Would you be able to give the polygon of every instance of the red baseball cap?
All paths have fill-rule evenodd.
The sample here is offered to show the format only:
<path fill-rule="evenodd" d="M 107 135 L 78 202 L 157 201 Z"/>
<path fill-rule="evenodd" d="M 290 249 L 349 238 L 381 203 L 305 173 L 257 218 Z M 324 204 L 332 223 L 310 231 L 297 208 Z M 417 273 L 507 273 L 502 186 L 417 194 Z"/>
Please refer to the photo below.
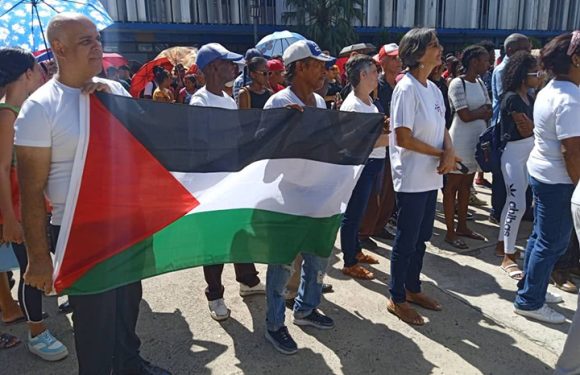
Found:
<path fill-rule="evenodd" d="M 375 61 L 379 62 L 387 56 L 398 56 L 399 51 L 398 53 L 399 48 L 397 44 L 395 43 L 389 43 L 391 44 L 386 44 L 381 47 L 378 53 L 372 57 Z"/>
<path fill-rule="evenodd" d="M 267 66 L 268 70 L 272 72 L 279 71 L 284 71 L 285 69 L 284 65 L 280 60 L 276 59 L 272 59 L 267 62 Z"/>

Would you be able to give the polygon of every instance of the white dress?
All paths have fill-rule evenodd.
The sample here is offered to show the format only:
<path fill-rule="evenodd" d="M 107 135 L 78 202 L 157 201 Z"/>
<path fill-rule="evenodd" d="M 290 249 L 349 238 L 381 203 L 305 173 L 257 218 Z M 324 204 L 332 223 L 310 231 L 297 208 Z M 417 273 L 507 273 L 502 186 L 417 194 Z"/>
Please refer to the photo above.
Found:
<path fill-rule="evenodd" d="M 465 108 L 471 111 L 491 102 L 489 98 L 483 82 L 478 78 L 475 83 L 464 80 L 465 84 L 465 89 L 464 89 L 461 78 L 456 78 L 451 81 L 448 94 L 451 105 L 456 110 L 449 132 L 457 155 L 462 159 L 462 163 L 468 168 L 470 174 L 477 172 L 479 167 L 475 157 L 476 146 L 480 136 L 488 126 L 486 120 L 477 120 L 469 122 L 462 121 L 456 112 Z M 462 173 L 459 171 L 455 171 L 451 173 Z"/>

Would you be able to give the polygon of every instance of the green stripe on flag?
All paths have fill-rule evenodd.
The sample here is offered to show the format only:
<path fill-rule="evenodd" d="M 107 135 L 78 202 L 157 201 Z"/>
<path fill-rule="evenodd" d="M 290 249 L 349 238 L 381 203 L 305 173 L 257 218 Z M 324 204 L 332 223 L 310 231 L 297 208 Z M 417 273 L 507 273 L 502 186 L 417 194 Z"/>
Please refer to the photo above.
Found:
<path fill-rule="evenodd" d="M 64 294 L 78 295 L 99 293 L 149 277 L 181 269 L 204 265 L 227 263 L 250 263 L 287 264 L 292 262 L 298 252 L 302 251 L 309 252 L 325 257 L 329 256 L 333 247 L 342 215 L 338 214 L 327 218 L 316 218 L 286 214 L 256 209 L 234 209 L 198 213 L 185 216 L 152 236 L 97 265 L 64 292 Z"/>

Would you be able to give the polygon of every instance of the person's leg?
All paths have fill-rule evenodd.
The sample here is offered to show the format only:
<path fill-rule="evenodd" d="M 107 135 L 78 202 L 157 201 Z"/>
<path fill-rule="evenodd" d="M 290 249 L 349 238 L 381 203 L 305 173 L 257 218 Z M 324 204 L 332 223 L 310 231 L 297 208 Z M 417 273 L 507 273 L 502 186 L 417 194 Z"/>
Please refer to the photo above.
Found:
<path fill-rule="evenodd" d="M 578 240 L 575 232 L 573 232 L 566 251 L 558 260 L 555 265 L 551 276 L 551 280 L 557 288 L 570 293 L 577 293 L 578 289 L 570 277 L 570 272 L 573 268 L 578 266 Z"/>
<path fill-rule="evenodd" d="M 555 375 L 559 375 L 580 374 L 580 357 L 578 354 L 578 349 L 580 346 L 580 295 L 578 301 L 578 305 L 561 355 L 556 365 Z M 576 240 L 580 239 L 580 205 L 572 204 L 572 213 L 575 229 Z"/>
<path fill-rule="evenodd" d="M 291 265 L 270 264 L 267 269 L 266 282 L 266 326 L 268 331 L 276 331 L 285 326 L 285 300 L 284 291 L 292 269 Z"/>
<path fill-rule="evenodd" d="M 445 218 L 446 227 L 447 231 L 445 236 L 445 240 L 453 242 L 457 240 L 457 237 L 455 233 L 455 223 L 456 201 L 456 197 L 459 187 L 461 183 L 461 175 L 457 174 L 448 174 L 447 176 L 445 185 L 443 191 L 443 203 Z"/>
<path fill-rule="evenodd" d="M 411 253 L 409 265 L 405 281 L 405 289 L 413 293 L 421 293 L 421 287 L 420 276 L 422 268 L 424 255 L 426 250 L 426 242 L 429 241 L 432 235 L 435 216 L 437 195 L 437 191 L 429 191 L 431 192 L 421 193 L 425 195 L 420 200 L 422 204 L 421 210 L 424 211 L 418 216 L 421 216 L 421 220 L 416 228 L 416 231 L 418 228 L 418 234 L 415 245 L 415 251 Z"/>
<path fill-rule="evenodd" d="M 300 278 L 301 270 L 303 259 L 301 253 L 298 253 L 296 257 L 291 266 L 291 274 L 288 280 L 286 287 L 286 299 L 294 299 L 296 296 L 300 282 Z"/>
<path fill-rule="evenodd" d="M 2 322 L 10 322 L 16 320 L 22 316 L 22 312 L 20 308 L 12 296 L 7 275 L 5 272 L 0 272 L 0 311 L 2 315 Z"/>
<path fill-rule="evenodd" d="M 257 275 L 258 273 L 254 264 L 255 263 L 235 263 L 234 266 L 236 278 L 236 281 L 249 287 L 254 287 L 260 283 L 260 279 Z"/>
<path fill-rule="evenodd" d="M 428 195 L 427 193 L 399 193 L 397 195 L 398 217 L 397 233 L 394 244 L 391 257 L 391 276 L 390 289 L 391 299 L 396 303 L 404 303 L 406 299 L 405 287 L 412 261 L 416 251 L 420 233 L 421 223 L 423 222 Z"/>
<path fill-rule="evenodd" d="M 295 301 L 294 308 L 294 316 L 301 318 L 307 316 L 320 304 L 322 292 L 322 285 L 329 259 L 328 257 L 320 257 L 313 254 L 303 252 L 302 254 L 304 261 L 302 265 L 301 277 L 301 281 Z"/>
<path fill-rule="evenodd" d="M 368 160 L 353 191 L 342 219 L 340 231 L 341 247 L 344 257 L 344 267 L 346 268 L 354 266 L 358 263 L 357 254 L 361 251 L 358 245 L 358 235 L 360 226 L 371 193 L 373 189 L 373 185 L 384 164 L 383 159 L 368 159 Z"/>
<path fill-rule="evenodd" d="M 469 201 L 470 192 L 472 187 L 475 174 L 468 174 L 466 175 L 460 175 L 460 180 L 458 189 L 457 200 L 457 208 L 458 222 L 456 230 L 456 233 L 465 234 L 469 234 L 473 233 L 472 230 L 467 227 L 467 217 Z"/>
<path fill-rule="evenodd" d="M 566 250 L 572 228 L 572 217 L 570 211 L 570 203 L 574 186 L 570 184 L 544 184 L 532 178 L 530 179 L 536 200 L 536 207 L 534 227 L 535 240 L 534 245 L 530 252 L 524 272 L 524 277 L 518 284 L 519 289 L 516 296 L 515 307 L 521 310 L 537 310 L 545 304 L 545 296 L 550 275 L 557 260 Z"/>
<path fill-rule="evenodd" d="M 116 290 L 92 295 L 69 296 L 69 301 L 73 309 L 72 319 L 73 321 L 75 345 L 79 369 L 79 375 L 101 375 L 110 374 L 113 368 L 113 360 L 116 344 L 116 323 L 117 319 L 116 298 Z"/>
<path fill-rule="evenodd" d="M 391 171 L 390 159 L 387 153 L 383 175 L 380 202 L 381 200 L 380 210 L 374 230 L 374 234 L 377 235 L 384 232 L 386 226 L 394 211 L 395 205 L 395 195 Z"/>
<path fill-rule="evenodd" d="M 506 196 L 505 185 L 503 177 L 501 170 L 492 172 L 492 198 L 491 196 L 492 209 L 490 213 L 490 218 L 494 218 L 499 223 L 502 211 L 505 204 Z"/>
<path fill-rule="evenodd" d="M 47 329 L 43 321 L 42 312 L 42 292 L 38 289 L 32 287 L 26 284 L 24 280 L 24 274 L 28 265 L 28 261 L 26 247 L 22 244 L 17 244 L 13 243 L 12 246 L 15 255 L 18 261 L 20 269 L 20 276 L 18 288 L 18 297 L 21 309 L 27 321 L 31 337 L 35 337 Z"/>
<path fill-rule="evenodd" d="M 207 286 L 205 293 L 208 301 L 212 301 L 223 298 L 224 288 L 221 282 L 221 278 L 223 271 L 224 265 L 222 264 L 203 266 L 204 276 Z"/>
<path fill-rule="evenodd" d="M 115 306 L 116 310 L 115 317 L 115 347 L 113 356 L 115 372 L 125 373 L 138 372 L 144 360 L 140 357 L 139 351 L 141 342 L 136 333 L 136 326 L 139 314 L 139 306 L 142 299 L 142 287 L 141 282 L 137 282 L 115 289 Z"/>
<path fill-rule="evenodd" d="M 379 219 L 380 212 L 382 207 L 382 183 L 373 183 L 372 190 L 369 196 L 364 214 L 361 221 L 358 235 L 360 240 L 361 239 L 367 238 L 375 234 L 375 228 L 377 223 Z M 380 178 L 379 182 L 382 182 L 383 173 L 382 172 Z"/>

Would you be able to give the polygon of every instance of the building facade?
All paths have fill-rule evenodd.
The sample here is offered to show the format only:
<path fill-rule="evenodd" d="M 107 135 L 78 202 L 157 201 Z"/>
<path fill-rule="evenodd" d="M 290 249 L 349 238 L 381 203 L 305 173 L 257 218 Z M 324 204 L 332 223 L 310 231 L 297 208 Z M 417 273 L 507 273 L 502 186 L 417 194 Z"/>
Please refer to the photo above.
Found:
<path fill-rule="evenodd" d="M 294 26 L 284 23 L 283 14 L 289 9 L 286 0 L 100 0 L 116 22 L 104 32 L 105 48 L 110 51 L 118 51 L 137 59 L 147 59 L 166 47 L 174 45 L 200 45 L 212 41 L 218 41 L 240 51 L 253 45 L 256 29 L 258 38 L 276 30 L 290 29 Z M 388 42 L 380 39 L 386 35 L 400 35 L 410 28 L 420 26 L 437 28 L 441 38 L 448 44 L 458 45 L 472 39 L 490 39 L 499 43 L 510 33 L 519 30 L 541 42 L 563 31 L 580 28 L 580 0 L 364 0 L 364 19 L 354 25 L 362 41 L 378 43 Z"/>

